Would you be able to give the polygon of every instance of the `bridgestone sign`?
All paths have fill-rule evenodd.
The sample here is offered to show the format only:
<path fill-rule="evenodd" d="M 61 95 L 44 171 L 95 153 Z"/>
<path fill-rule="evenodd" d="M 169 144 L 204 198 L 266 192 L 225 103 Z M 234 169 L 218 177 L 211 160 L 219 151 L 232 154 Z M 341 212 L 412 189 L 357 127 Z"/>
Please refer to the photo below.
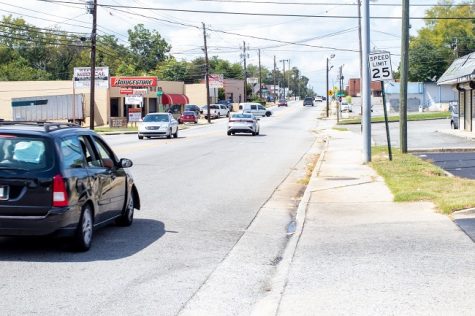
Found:
<path fill-rule="evenodd" d="M 376 53 L 369 54 L 369 60 L 371 75 L 371 81 L 380 81 L 391 80 L 393 79 L 391 63 L 391 57 L 389 52 L 380 52 Z"/>
<path fill-rule="evenodd" d="M 114 87 L 156 87 L 157 85 L 157 78 L 155 77 L 111 77 L 111 86 Z"/>

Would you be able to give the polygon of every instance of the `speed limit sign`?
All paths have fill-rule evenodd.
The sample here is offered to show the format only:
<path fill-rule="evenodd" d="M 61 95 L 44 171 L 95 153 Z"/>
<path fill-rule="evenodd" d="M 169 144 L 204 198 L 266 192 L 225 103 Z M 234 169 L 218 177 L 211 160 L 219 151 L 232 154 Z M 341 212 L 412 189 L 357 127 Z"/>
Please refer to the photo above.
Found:
<path fill-rule="evenodd" d="M 371 81 L 380 81 L 391 80 L 393 79 L 391 63 L 391 57 L 389 52 L 379 52 L 375 53 L 371 53 L 369 56 L 369 60 L 371 75 Z"/>

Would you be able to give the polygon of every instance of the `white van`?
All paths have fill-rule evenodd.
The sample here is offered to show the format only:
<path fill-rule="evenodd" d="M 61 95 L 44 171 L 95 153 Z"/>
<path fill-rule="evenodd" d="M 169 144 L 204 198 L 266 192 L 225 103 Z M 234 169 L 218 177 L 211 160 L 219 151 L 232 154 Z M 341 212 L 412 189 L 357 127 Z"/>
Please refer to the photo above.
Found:
<path fill-rule="evenodd" d="M 239 106 L 239 110 L 243 112 L 244 113 L 251 113 L 255 116 L 259 116 L 261 117 L 266 116 L 268 117 L 272 115 L 272 112 L 264 107 L 262 104 L 258 103 L 248 102 L 250 103 L 240 103 Z"/>

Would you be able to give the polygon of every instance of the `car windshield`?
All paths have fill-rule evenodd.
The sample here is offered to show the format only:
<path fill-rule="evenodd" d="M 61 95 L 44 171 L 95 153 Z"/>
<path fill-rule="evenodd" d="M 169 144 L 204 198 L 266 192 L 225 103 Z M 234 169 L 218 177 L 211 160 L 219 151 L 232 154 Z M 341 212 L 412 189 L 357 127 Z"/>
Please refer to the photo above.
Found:
<path fill-rule="evenodd" d="M 146 115 L 143 120 L 143 122 L 168 122 L 169 120 L 168 115 L 166 114 L 156 114 L 152 115 Z"/>
<path fill-rule="evenodd" d="M 46 146 L 44 140 L 40 139 L 21 136 L 5 135 L 0 135 L 0 169 L 16 169 L 35 170 L 44 169 L 51 165 L 51 159 L 47 159 Z"/>

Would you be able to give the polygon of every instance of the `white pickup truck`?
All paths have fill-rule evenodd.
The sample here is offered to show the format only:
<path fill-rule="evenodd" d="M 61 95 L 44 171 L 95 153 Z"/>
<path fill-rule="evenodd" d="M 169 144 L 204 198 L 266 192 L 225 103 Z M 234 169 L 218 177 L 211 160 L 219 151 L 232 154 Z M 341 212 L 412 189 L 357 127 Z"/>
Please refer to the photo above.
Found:
<path fill-rule="evenodd" d="M 210 104 L 210 117 L 213 118 L 228 117 L 229 115 L 229 109 L 226 105 L 222 104 Z M 200 112 L 207 120 L 208 116 L 208 111 L 207 106 L 203 106 Z"/>

